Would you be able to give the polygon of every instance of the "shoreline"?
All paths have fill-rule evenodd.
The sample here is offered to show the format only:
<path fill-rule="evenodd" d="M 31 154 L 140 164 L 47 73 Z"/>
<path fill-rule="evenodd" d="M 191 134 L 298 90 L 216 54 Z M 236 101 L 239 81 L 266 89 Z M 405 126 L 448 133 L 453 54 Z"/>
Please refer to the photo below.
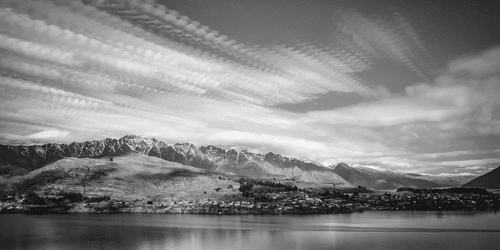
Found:
<path fill-rule="evenodd" d="M 500 195 L 491 193 L 484 190 L 458 190 L 468 192 L 462 193 L 455 190 L 412 189 L 405 192 L 392 194 L 386 193 L 382 195 L 366 194 L 327 193 L 329 192 L 315 193 L 304 190 L 252 193 L 235 198 L 217 199 L 162 199 L 153 197 L 132 200 L 107 196 L 93 197 L 87 197 L 79 193 L 64 192 L 56 196 L 41 196 L 34 193 L 13 197 L 9 200 L 0 202 L 0 213 L 54 214 L 67 213 L 144 213 L 167 214 L 201 214 L 224 215 L 265 214 L 275 215 L 280 214 L 331 214 L 352 213 L 368 211 L 475 211 L 500 210 Z"/>
<path fill-rule="evenodd" d="M 291 210 L 287 211 L 277 210 L 245 210 L 221 211 L 217 210 L 213 211 L 187 210 L 180 211 L 178 210 L 166 210 L 147 208 L 138 208 L 130 209 L 130 208 L 112 211 L 108 210 L 102 210 L 98 211 L 89 209 L 74 209 L 74 206 L 44 206 L 29 205 L 25 206 L 19 206 L 12 208 L 1 207 L 0 214 L 32 214 L 36 215 L 51 214 L 187 214 L 210 215 L 265 215 L 297 215 L 344 214 L 353 214 L 357 213 L 386 211 L 397 212 L 434 212 L 438 213 L 443 212 L 473 213 L 490 212 L 497 212 L 497 209 L 462 209 L 446 210 L 416 209 L 379 208 L 372 208 L 345 210 L 317 210 L 305 211 Z"/>

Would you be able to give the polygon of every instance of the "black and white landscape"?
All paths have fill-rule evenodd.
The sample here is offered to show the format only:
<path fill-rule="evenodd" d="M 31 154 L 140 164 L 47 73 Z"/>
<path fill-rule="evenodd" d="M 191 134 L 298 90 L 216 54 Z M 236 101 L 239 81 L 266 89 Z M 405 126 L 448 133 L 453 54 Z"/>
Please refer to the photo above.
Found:
<path fill-rule="evenodd" d="M 45 209 L 49 212 L 129 212 L 133 211 L 173 213 L 254 213 L 258 214 L 297 213 L 330 213 L 374 209 L 433 209 L 433 206 L 423 204 L 418 197 L 409 197 L 402 199 L 398 196 L 381 203 L 377 199 L 383 197 L 373 194 L 380 190 L 405 191 L 445 192 L 458 195 L 439 199 L 445 210 L 493 209 L 498 205 L 494 194 L 474 198 L 475 203 L 481 198 L 487 204 L 471 206 L 458 196 L 465 192 L 487 195 L 486 189 L 498 189 L 499 179 L 495 177 L 499 168 L 481 176 L 471 175 L 443 175 L 411 174 L 361 166 L 351 167 L 344 163 L 330 166 L 325 166 L 310 160 L 299 160 L 271 152 L 264 155 L 243 150 L 227 150 L 213 146 L 197 146 L 187 143 L 167 144 L 162 141 L 131 135 L 117 139 L 107 139 L 65 144 L 51 144 L 24 146 L 0 145 L 0 171 L 3 183 L 2 197 L 7 203 L 1 208 L 8 212 L 34 212 Z M 232 202 L 243 202 L 254 205 L 237 208 L 225 206 Z M 118 209 L 101 208 L 100 205 L 112 205 L 116 203 L 126 205 Z M 289 200 L 294 200 L 300 207 L 287 205 Z M 96 200 L 106 204 L 88 205 Z M 408 203 L 419 201 L 418 206 Z M 186 201 L 189 205 L 176 205 Z M 216 207 L 210 206 L 215 201 Z M 361 192 L 361 197 L 355 198 Z"/>
<path fill-rule="evenodd" d="M 423 1 L 391 0 L 276 0 L 260 1 L 226 0 L 0 0 L 0 236 L 0 248 L 15 249 L 305 249 L 493 249 L 499 244 L 500 220 L 496 213 L 500 205 L 500 5 L 494 0 Z"/>

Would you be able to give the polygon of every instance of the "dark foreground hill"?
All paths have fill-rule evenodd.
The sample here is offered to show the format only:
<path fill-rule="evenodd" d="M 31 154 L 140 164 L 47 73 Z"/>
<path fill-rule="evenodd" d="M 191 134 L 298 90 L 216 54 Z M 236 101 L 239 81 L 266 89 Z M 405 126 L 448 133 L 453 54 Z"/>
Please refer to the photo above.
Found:
<path fill-rule="evenodd" d="M 478 177 L 467 183 L 462 186 L 464 187 L 474 187 L 478 188 L 495 189 L 500 189 L 500 166 L 495 169 L 485 174 Z"/>
<path fill-rule="evenodd" d="M 154 156 L 170 162 L 175 162 L 199 168 L 226 174 L 234 174 L 252 177 L 270 177 L 295 179 L 299 181 L 323 183 L 332 183 L 338 185 L 349 185 L 351 184 L 335 173 L 332 169 L 309 162 L 286 157 L 271 152 L 265 155 L 257 154 L 244 150 L 239 152 L 235 150 L 226 150 L 212 146 L 200 147 L 187 143 L 181 143 L 170 145 L 160 141 L 131 135 L 118 139 L 109 139 L 81 142 L 74 142 L 70 144 L 51 144 L 28 146 L 18 146 L 0 145 L 0 166 L 7 170 L 14 169 L 18 172 L 27 171 L 33 171 L 65 157 L 84 158 L 95 158 L 109 156 L 117 156 L 133 150 L 148 156 Z"/>

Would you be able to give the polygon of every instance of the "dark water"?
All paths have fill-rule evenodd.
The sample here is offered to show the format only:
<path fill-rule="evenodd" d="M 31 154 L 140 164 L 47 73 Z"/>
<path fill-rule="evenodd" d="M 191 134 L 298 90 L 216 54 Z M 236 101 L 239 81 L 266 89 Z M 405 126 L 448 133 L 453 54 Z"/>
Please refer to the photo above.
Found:
<path fill-rule="evenodd" d="M 329 215 L 284 216 L 215 216 L 191 215 L 122 214 L 111 215 L 95 214 L 47 215 L 0 215 L 0 249 L 229 249 L 233 250 L 246 249 L 372 249 L 500 249 L 500 215 L 493 212 L 486 213 L 386 212 L 367 212 L 351 214 Z"/>

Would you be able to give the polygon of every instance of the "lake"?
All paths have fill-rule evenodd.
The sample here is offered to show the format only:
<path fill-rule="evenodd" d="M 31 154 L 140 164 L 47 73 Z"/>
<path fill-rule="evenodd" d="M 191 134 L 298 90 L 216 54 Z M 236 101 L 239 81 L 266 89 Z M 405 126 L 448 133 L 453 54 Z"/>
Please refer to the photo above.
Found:
<path fill-rule="evenodd" d="M 45 215 L 0 214 L 0 249 L 162 249 L 284 249 L 288 250 L 297 249 L 485 249 L 497 249 L 500 244 L 500 213 L 490 212 L 415 212 L 378 211 L 360 213 L 328 215 L 255 215 L 235 216 L 151 214 L 79 214 Z"/>

